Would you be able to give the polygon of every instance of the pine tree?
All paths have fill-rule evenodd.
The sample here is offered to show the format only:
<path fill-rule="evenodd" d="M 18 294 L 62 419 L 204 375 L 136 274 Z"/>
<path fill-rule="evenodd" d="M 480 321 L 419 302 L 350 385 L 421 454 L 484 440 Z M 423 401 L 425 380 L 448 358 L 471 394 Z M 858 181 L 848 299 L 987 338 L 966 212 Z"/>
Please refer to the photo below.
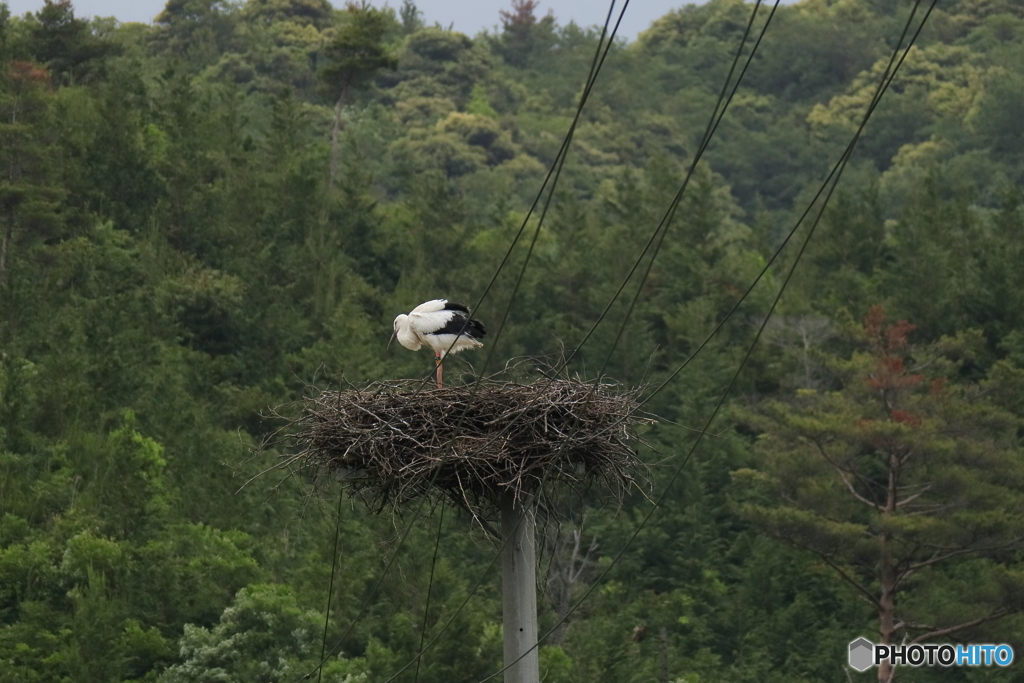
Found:
<path fill-rule="evenodd" d="M 879 643 L 916 643 L 975 634 L 986 624 L 1024 609 L 1024 572 L 1003 563 L 1024 543 L 1024 484 L 1019 466 L 1018 419 L 989 403 L 976 382 L 957 382 L 958 363 L 981 338 L 976 332 L 915 348 L 908 338 L 915 327 L 905 321 L 887 323 L 882 308 L 876 305 L 865 318 L 858 337 L 865 348 L 847 360 L 831 357 L 827 364 L 841 377 L 842 387 L 836 391 L 800 390 L 791 402 L 773 401 L 747 419 L 762 432 L 756 447 L 762 464 L 758 471 L 740 470 L 736 475 L 764 497 L 745 505 L 747 516 L 772 535 L 810 553 L 874 607 Z M 883 662 L 878 671 L 879 681 L 890 681 L 891 669 Z"/>
<path fill-rule="evenodd" d="M 551 47 L 554 41 L 553 35 L 555 22 L 554 17 L 550 12 L 539 21 L 534 12 L 538 5 L 537 0 L 512 0 L 511 11 L 499 11 L 503 29 L 499 50 L 506 63 L 518 68 L 524 68 L 530 65 L 534 55 L 546 47 Z"/>
<path fill-rule="evenodd" d="M 392 18 L 383 11 L 350 3 L 347 8 L 344 24 L 338 29 L 335 39 L 324 52 L 329 64 L 320 72 L 320 77 L 328 93 L 334 100 L 334 122 L 331 139 L 332 143 L 328 181 L 328 187 L 332 188 L 336 177 L 340 130 L 343 126 L 342 113 L 355 91 L 366 88 L 381 69 L 394 68 L 395 61 L 384 44 L 384 37 L 391 27 Z"/>
<path fill-rule="evenodd" d="M 55 203 L 60 194 L 60 189 L 51 184 L 52 170 L 48 161 L 52 139 L 45 129 L 47 109 L 54 97 L 49 90 L 50 76 L 46 69 L 31 61 L 12 61 L 0 66 L 0 230 L 0 286 L 9 282 L 12 256 L 20 237 L 45 236 L 51 230 L 55 221 Z"/>

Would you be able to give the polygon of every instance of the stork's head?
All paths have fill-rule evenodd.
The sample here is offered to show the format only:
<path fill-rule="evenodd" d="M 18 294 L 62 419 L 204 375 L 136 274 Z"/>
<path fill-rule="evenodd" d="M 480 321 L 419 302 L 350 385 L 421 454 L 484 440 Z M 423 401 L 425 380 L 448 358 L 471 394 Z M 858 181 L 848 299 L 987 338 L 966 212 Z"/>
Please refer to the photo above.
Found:
<path fill-rule="evenodd" d="M 393 334 L 392 334 L 388 344 L 388 349 L 401 330 L 408 327 L 408 315 L 404 314 L 400 314 L 394 319 L 393 328 Z"/>
<path fill-rule="evenodd" d="M 413 321 L 407 314 L 400 314 L 395 318 L 393 326 L 394 331 L 392 335 L 392 340 L 396 339 L 401 345 L 410 350 L 415 351 L 419 349 L 423 343 L 413 329 Z"/>

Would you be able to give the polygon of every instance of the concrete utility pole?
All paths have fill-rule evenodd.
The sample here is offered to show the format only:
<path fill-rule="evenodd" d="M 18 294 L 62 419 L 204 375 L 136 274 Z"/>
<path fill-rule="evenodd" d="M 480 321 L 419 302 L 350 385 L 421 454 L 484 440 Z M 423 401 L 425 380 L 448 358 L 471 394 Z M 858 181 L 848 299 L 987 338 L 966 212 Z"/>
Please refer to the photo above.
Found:
<path fill-rule="evenodd" d="M 504 544 L 502 560 L 502 581 L 504 660 L 505 665 L 510 667 L 504 672 L 504 683 L 539 683 L 539 666 L 537 642 L 536 549 L 536 526 L 534 494 L 522 492 L 517 502 L 513 492 L 502 495 L 500 508 L 502 540 Z"/>

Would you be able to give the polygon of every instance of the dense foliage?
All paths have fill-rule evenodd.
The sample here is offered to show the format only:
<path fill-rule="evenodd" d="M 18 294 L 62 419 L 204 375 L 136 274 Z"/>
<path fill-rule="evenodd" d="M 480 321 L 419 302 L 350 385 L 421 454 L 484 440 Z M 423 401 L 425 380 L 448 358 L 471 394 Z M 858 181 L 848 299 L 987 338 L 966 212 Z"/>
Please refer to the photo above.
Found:
<path fill-rule="evenodd" d="M 14 18 L 0 2 L 0 681 L 297 681 L 319 663 L 329 591 L 327 681 L 382 681 L 410 661 L 425 636 L 438 642 L 399 680 L 476 681 L 501 668 L 499 580 L 489 564 L 497 548 L 468 517 L 411 506 L 401 518 L 372 515 L 362 504 L 273 470 L 277 453 L 253 450 L 276 426 L 262 415 L 321 387 L 432 373 L 431 358 L 385 347 L 393 316 L 437 295 L 472 304 L 489 327 L 488 345 L 445 375 L 497 372 L 509 358 L 555 358 L 578 347 L 625 278 L 627 289 L 572 360 L 570 371 L 653 387 L 668 379 L 736 303 L 804 210 L 859 123 L 914 3 L 904 0 L 808 0 L 780 8 L 688 188 L 645 281 L 629 273 L 690 165 L 754 3 L 733 0 L 682 7 L 610 51 L 585 109 L 544 224 L 504 257 L 568 131 L 601 31 L 534 15 L 537 3 L 514 1 L 497 32 L 470 37 L 428 24 L 409 0 L 397 9 L 333 8 L 326 0 L 170 0 L 152 26 L 76 18 L 69 0 L 47 0 L 41 11 Z M 649 497 L 574 499 L 544 531 L 541 632 L 569 614 L 540 651 L 545 681 L 840 681 L 870 678 L 845 669 L 847 644 L 855 637 L 1008 642 L 1024 653 L 1024 472 L 1024 207 L 1024 8 L 1007 0 L 942 0 L 875 114 L 777 310 L 708 436 L 674 476 L 755 336 L 796 252 L 791 246 L 715 338 L 646 405 L 663 420 L 646 434 L 653 496 L 666 496 L 619 561 L 612 562 L 651 508 Z M 1013 671 L 897 669 L 897 681 L 1009 680 Z M 568 611 L 606 568 L 608 574 L 575 612 Z"/>

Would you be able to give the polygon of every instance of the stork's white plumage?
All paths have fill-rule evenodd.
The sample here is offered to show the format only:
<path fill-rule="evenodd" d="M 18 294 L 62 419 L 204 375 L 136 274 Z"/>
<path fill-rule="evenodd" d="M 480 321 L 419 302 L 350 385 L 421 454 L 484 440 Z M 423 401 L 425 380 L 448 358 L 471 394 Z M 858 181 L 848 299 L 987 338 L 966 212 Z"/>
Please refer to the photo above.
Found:
<path fill-rule="evenodd" d="M 431 347 L 435 353 L 437 387 L 442 388 L 443 359 L 446 354 L 483 346 L 479 339 L 487 334 L 483 324 L 469 317 L 469 309 L 464 305 L 443 299 L 435 299 L 420 304 L 408 314 L 400 314 L 395 318 L 392 339 L 397 339 L 401 345 L 408 349 L 415 351 L 424 345 Z"/>

